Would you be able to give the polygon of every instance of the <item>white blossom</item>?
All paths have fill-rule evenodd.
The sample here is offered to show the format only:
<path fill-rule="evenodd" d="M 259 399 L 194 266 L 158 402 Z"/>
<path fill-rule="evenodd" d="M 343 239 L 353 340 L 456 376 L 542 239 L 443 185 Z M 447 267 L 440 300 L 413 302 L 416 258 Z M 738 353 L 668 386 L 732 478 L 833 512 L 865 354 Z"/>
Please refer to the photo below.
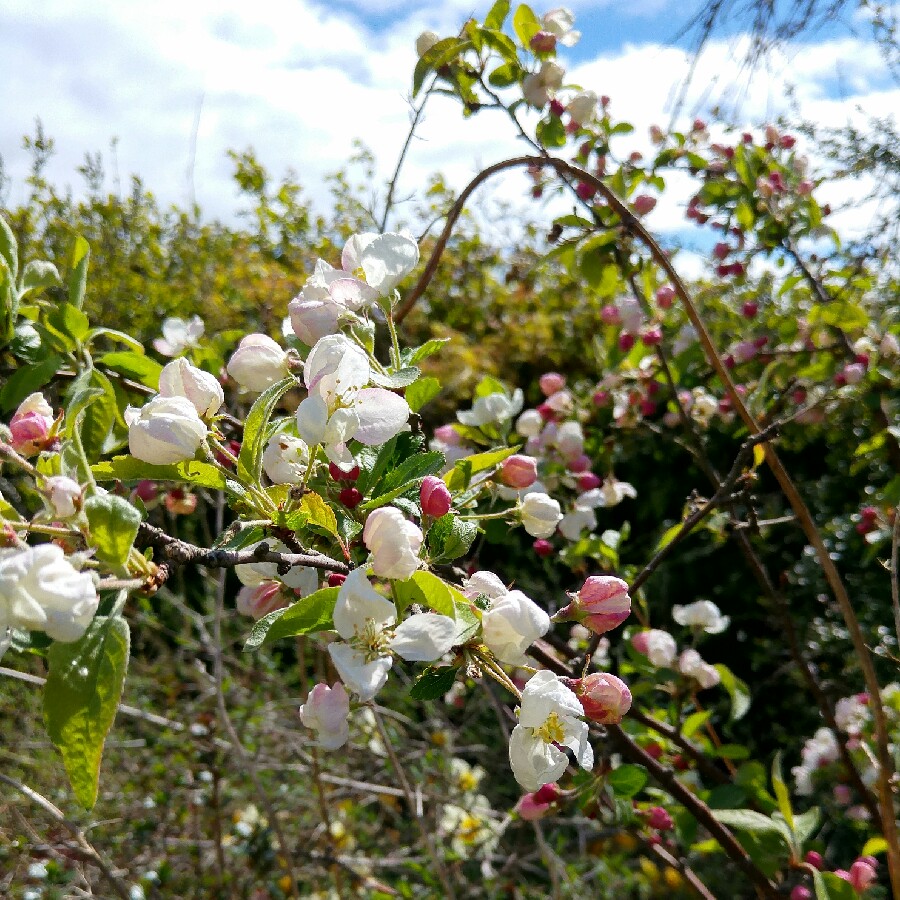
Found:
<path fill-rule="evenodd" d="M 420 529 L 397 509 L 393 507 L 380 507 L 369 514 L 363 532 L 364 545 L 371 551 L 371 565 L 376 576 L 391 579 L 407 579 L 415 572 L 419 565 L 418 555 L 423 541 L 423 535 Z"/>
<path fill-rule="evenodd" d="M 579 765 L 588 770 L 593 767 L 593 752 L 588 739 L 588 726 L 581 718 L 583 711 L 577 696 L 551 672 L 544 670 L 533 675 L 523 690 L 518 725 L 514 728 L 510 739 L 509 752 L 511 766 L 517 782 L 527 791 L 537 791 L 545 784 L 557 781 L 567 768 L 568 756 L 555 745 L 560 744 L 572 750 Z"/>
<path fill-rule="evenodd" d="M 558 63 L 551 61 L 544 61 L 538 72 L 529 74 L 523 79 L 522 86 L 523 96 L 527 103 L 539 109 L 543 108 L 561 86 L 566 72 Z"/>
<path fill-rule="evenodd" d="M 252 392 L 260 393 L 284 378 L 289 374 L 286 351 L 275 341 L 267 335 L 255 333 L 243 338 L 229 360 L 226 369 L 229 375 L 242 387 Z"/>
<path fill-rule="evenodd" d="M 82 494 L 82 488 L 77 482 L 66 476 L 59 475 L 46 478 L 44 484 L 44 488 L 54 512 L 57 517 L 64 519 L 74 515 L 77 510 L 75 501 L 80 501 Z"/>
<path fill-rule="evenodd" d="M 558 502 L 545 493 L 532 491 L 527 494 L 521 502 L 520 513 L 522 523 L 527 533 L 536 538 L 546 538 L 552 535 L 563 516 Z"/>
<path fill-rule="evenodd" d="M 543 29 L 553 34 L 562 46 L 572 46 L 580 39 L 581 33 L 573 28 L 575 19 L 574 15 L 570 9 L 562 7 L 554 9 L 546 13 L 542 19 Z"/>
<path fill-rule="evenodd" d="M 177 317 L 170 317 L 165 319 L 162 324 L 162 337 L 153 341 L 154 348 L 161 354 L 165 356 L 175 357 L 198 345 L 205 329 L 203 321 L 198 315 L 187 321 Z"/>
<path fill-rule="evenodd" d="M 307 445 L 302 439 L 283 433 L 279 433 L 271 436 L 262 455 L 262 465 L 266 475 L 273 484 L 300 484 L 305 476 L 309 462 L 309 449 Z"/>
<path fill-rule="evenodd" d="M 476 399 L 471 410 L 457 412 L 457 418 L 462 424 L 476 427 L 480 427 L 488 424 L 504 424 L 516 416 L 522 409 L 524 398 L 521 389 L 516 389 L 511 396 L 501 392 L 496 392 Z"/>
<path fill-rule="evenodd" d="M 672 610 L 673 619 L 679 624 L 710 634 L 716 634 L 724 632 L 730 624 L 730 618 L 723 615 L 715 603 L 707 600 L 701 600 L 685 606 L 675 605 Z"/>
<path fill-rule="evenodd" d="M 161 371 L 159 381 L 159 395 L 165 397 L 184 397 L 193 404 L 198 414 L 202 417 L 214 416 L 224 402 L 224 394 L 221 384 L 214 376 L 194 366 L 183 356 L 167 364 Z"/>
<path fill-rule="evenodd" d="M 690 648 L 683 651 L 679 659 L 679 671 L 684 675 L 697 681 L 702 689 L 706 689 L 717 685 L 721 680 L 718 671 L 711 665 L 705 662 L 696 650 Z"/>
<path fill-rule="evenodd" d="M 178 396 L 168 397 L 156 396 L 139 409 L 128 407 L 125 411 L 124 416 L 128 429 L 129 449 L 132 456 L 150 464 L 163 465 L 193 459 L 206 437 L 208 432 L 195 407 L 187 398 Z"/>

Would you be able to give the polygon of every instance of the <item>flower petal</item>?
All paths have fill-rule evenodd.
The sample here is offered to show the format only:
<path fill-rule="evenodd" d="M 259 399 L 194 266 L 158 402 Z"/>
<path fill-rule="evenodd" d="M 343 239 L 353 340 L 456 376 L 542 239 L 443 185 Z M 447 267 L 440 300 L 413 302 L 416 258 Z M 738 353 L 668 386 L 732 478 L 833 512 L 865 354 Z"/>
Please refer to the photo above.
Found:
<path fill-rule="evenodd" d="M 366 657 L 362 652 L 345 643 L 333 643 L 328 646 L 328 651 L 337 670 L 344 684 L 364 702 L 372 699 L 385 684 L 392 664 L 392 657 L 383 655 L 367 662 Z"/>
<path fill-rule="evenodd" d="M 360 263 L 365 275 L 367 283 L 383 296 L 389 295 L 405 276 L 415 268 L 419 259 L 418 245 L 414 239 L 406 235 L 395 233 L 387 233 L 378 236 L 365 247 L 360 256 Z"/>
<path fill-rule="evenodd" d="M 395 635 L 390 644 L 391 649 L 407 661 L 423 661 L 430 662 L 438 659 L 452 647 L 456 640 L 457 628 L 455 620 L 449 617 L 435 613 L 424 613 L 409 617 L 396 628 Z"/>
<path fill-rule="evenodd" d="M 355 407 L 361 425 L 354 436 L 362 443 L 371 446 L 383 443 L 402 431 L 408 421 L 410 409 L 405 399 L 383 388 L 368 388 L 358 392 Z"/>

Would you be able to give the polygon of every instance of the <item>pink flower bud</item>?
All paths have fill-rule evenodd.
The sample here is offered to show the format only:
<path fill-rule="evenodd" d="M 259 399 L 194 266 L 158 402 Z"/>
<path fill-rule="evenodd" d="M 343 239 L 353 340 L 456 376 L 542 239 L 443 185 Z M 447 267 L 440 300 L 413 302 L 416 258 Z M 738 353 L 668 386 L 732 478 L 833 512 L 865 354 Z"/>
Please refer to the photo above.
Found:
<path fill-rule="evenodd" d="M 858 363 L 852 363 L 845 366 L 843 372 L 845 379 L 845 383 L 852 385 L 859 383 L 865 377 L 865 367 Z"/>
<path fill-rule="evenodd" d="M 657 806 L 651 808 L 647 813 L 647 824 L 650 828 L 661 831 L 666 831 L 670 830 L 674 827 L 674 823 L 670 814 L 663 807 Z"/>
<path fill-rule="evenodd" d="M 499 469 L 499 480 L 506 486 L 518 489 L 528 488 L 537 480 L 537 460 L 530 456 L 515 454 L 504 460 Z"/>
<path fill-rule="evenodd" d="M 536 539 L 532 546 L 534 551 L 539 557 L 544 558 L 553 554 L 554 550 L 553 546 L 550 541 L 543 539 Z"/>
<path fill-rule="evenodd" d="M 745 318 L 752 319 L 757 315 L 759 308 L 758 302 L 748 301 L 742 305 L 742 313 Z"/>
<path fill-rule="evenodd" d="M 620 626 L 631 613 L 631 599 L 628 593 L 628 585 L 622 580 L 613 576 L 589 576 L 572 601 L 559 615 L 561 620 L 566 621 L 576 620 L 597 634 L 602 634 Z"/>
<path fill-rule="evenodd" d="M 255 586 L 244 586 L 239 591 L 236 600 L 236 606 L 239 613 L 258 619 L 276 610 L 288 606 L 288 601 L 282 590 L 282 585 L 275 581 L 265 581 Z"/>
<path fill-rule="evenodd" d="M 584 472 L 579 475 L 578 482 L 579 491 L 586 492 L 598 488 L 602 483 L 602 478 L 599 476 L 592 472 Z"/>
<path fill-rule="evenodd" d="M 657 326 L 653 326 L 642 333 L 641 337 L 642 343 L 646 346 L 655 346 L 660 344 L 662 340 L 662 330 Z"/>
<path fill-rule="evenodd" d="M 821 872 L 824 866 L 823 859 L 820 853 L 813 851 L 809 851 L 805 857 L 805 862 Z"/>
<path fill-rule="evenodd" d="M 362 502 L 363 496 L 357 488 L 353 487 L 344 487 L 339 494 L 339 500 L 343 505 L 349 509 L 354 509 Z"/>
<path fill-rule="evenodd" d="M 567 462 L 567 468 L 570 472 L 577 473 L 585 472 L 590 469 L 592 462 L 591 458 L 585 454 L 580 454 Z"/>
<path fill-rule="evenodd" d="M 633 203 L 635 211 L 638 215 L 643 215 L 647 214 L 653 210 L 657 203 L 656 199 L 649 195 L 642 194 L 635 197 Z"/>
<path fill-rule="evenodd" d="M 632 695 L 627 685 L 614 675 L 603 673 L 593 673 L 581 679 L 564 679 L 564 683 L 576 694 L 587 718 L 600 724 L 618 724 L 632 705 Z"/>
<path fill-rule="evenodd" d="M 597 390 L 592 397 L 592 401 L 596 406 L 601 407 L 608 405 L 611 399 L 611 396 L 609 392 L 604 390 Z"/>
<path fill-rule="evenodd" d="M 348 481 L 352 482 L 358 480 L 360 473 L 360 469 L 357 464 L 349 471 L 345 472 L 332 462 L 329 465 L 329 472 L 333 480 L 338 481 Z"/>
<path fill-rule="evenodd" d="M 792 890 L 790 896 L 790 900 L 812 900 L 813 895 L 807 887 L 801 885 L 797 885 Z"/>
<path fill-rule="evenodd" d="M 438 477 L 430 475 L 424 478 L 420 490 L 420 502 L 423 514 L 438 518 L 448 513 L 451 507 L 452 499 L 450 492 L 445 483 Z"/>
<path fill-rule="evenodd" d="M 656 300 L 658 305 L 663 309 L 667 309 L 672 307 L 676 294 L 674 289 L 669 286 L 661 286 L 656 292 Z"/>
<path fill-rule="evenodd" d="M 556 35 L 551 32 L 542 30 L 533 35 L 529 43 L 530 49 L 536 53 L 551 53 L 556 49 L 557 39 Z"/>
<path fill-rule="evenodd" d="M 558 373 L 554 372 L 549 372 L 542 375 L 539 380 L 539 385 L 542 392 L 546 397 L 549 397 L 562 389 L 566 383 L 565 377 Z"/>
<path fill-rule="evenodd" d="M 26 457 L 34 455 L 44 449 L 48 449 L 53 440 L 50 435 L 54 420 L 51 407 L 39 391 L 28 396 L 18 407 L 10 422 L 11 439 L 10 444 L 15 451 Z"/>
<path fill-rule="evenodd" d="M 550 100 L 550 106 L 549 106 L 551 114 L 557 118 L 561 117 L 565 110 L 565 106 L 557 99 Z"/>
<path fill-rule="evenodd" d="M 134 493 L 136 497 L 139 497 L 145 504 L 153 501 L 157 498 L 158 490 L 156 482 L 144 479 L 137 483 Z"/>
<path fill-rule="evenodd" d="M 541 787 L 538 791 L 526 794 L 517 803 L 515 810 L 522 819 L 529 821 L 541 820 L 549 811 L 560 795 L 559 787 L 554 783 L 550 783 Z"/>
<path fill-rule="evenodd" d="M 867 860 L 863 859 L 857 859 L 852 865 L 850 869 L 850 876 L 849 880 L 852 887 L 860 894 L 866 891 L 877 879 L 877 873 Z"/>
<path fill-rule="evenodd" d="M 331 572 L 327 578 L 327 583 L 329 587 L 340 587 L 346 580 L 347 576 L 341 573 Z"/>
<path fill-rule="evenodd" d="M 618 307 L 612 304 L 606 304 L 601 311 L 601 319 L 604 324 L 609 325 L 613 325 L 620 324 L 621 320 L 621 315 Z"/>
<path fill-rule="evenodd" d="M 593 198 L 596 193 L 596 188 L 590 184 L 583 182 L 579 182 L 576 186 L 576 193 L 579 198 L 584 201 L 588 201 Z"/>
<path fill-rule="evenodd" d="M 724 260 L 729 255 L 731 248 L 729 244 L 723 242 L 715 243 L 713 250 L 713 256 L 719 260 Z"/>
<path fill-rule="evenodd" d="M 623 352 L 627 352 L 631 350 L 635 343 L 635 336 L 626 332 L 619 335 L 618 346 Z"/>
<path fill-rule="evenodd" d="M 186 492 L 180 488 L 172 488 L 164 495 L 164 504 L 167 510 L 174 515 L 190 515 L 195 511 L 198 503 L 198 498 L 196 494 Z"/>
<path fill-rule="evenodd" d="M 462 442 L 462 437 L 454 425 L 439 425 L 434 431 L 434 436 L 443 444 L 447 444 L 452 447 L 458 447 Z"/>

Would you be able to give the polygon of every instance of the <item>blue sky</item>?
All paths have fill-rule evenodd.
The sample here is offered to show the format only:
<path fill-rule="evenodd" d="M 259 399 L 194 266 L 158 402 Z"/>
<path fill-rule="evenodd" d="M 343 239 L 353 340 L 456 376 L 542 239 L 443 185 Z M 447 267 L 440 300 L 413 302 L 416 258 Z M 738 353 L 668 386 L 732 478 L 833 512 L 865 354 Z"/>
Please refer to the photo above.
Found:
<path fill-rule="evenodd" d="M 58 149 L 48 175 L 56 184 L 80 187 L 76 170 L 86 152 L 107 151 L 112 137 L 117 139 L 117 168 L 124 185 L 130 173 L 139 173 L 163 204 L 184 203 L 195 195 L 208 217 L 233 218 L 237 203 L 226 150 L 252 147 L 273 174 L 295 169 L 314 203 L 328 203 L 325 175 L 347 161 L 358 138 L 377 151 L 380 175 L 388 175 L 405 136 L 415 36 L 426 27 L 445 35 L 456 32 L 469 13 L 484 14 L 491 4 L 465 0 L 446 0 L 439 4 L 417 0 L 253 0 L 156 0 L 153 5 L 125 0 L 6 0 L 0 6 L 0 81 L 4 86 L 4 116 L 0 118 L 0 150 L 11 185 L 8 199 L 14 204 L 24 198 L 28 159 L 20 143 L 39 115 Z M 739 125 L 759 124 L 798 105 L 800 114 L 821 123 L 863 122 L 866 115 L 895 115 L 900 106 L 900 88 L 888 78 L 863 21 L 853 22 L 852 28 L 817 33 L 777 54 L 749 80 L 740 63 L 745 47 L 739 32 L 712 41 L 698 66 L 682 111 L 685 117 L 706 116 L 719 103 Z M 612 97 L 612 113 L 635 123 L 635 149 L 642 149 L 649 124 L 668 122 L 677 85 L 690 68 L 689 40 L 670 45 L 694 5 L 662 0 L 571 0 L 583 38 L 562 57 L 572 81 Z M 411 153 L 401 187 L 404 194 L 423 186 L 430 172 L 442 171 L 453 186 L 462 186 L 477 169 L 521 149 L 498 115 L 464 122 L 455 103 L 439 100 L 429 112 Z M 683 226 L 676 184 L 670 205 L 660 204 L 651 224 L 665 232 Z M 526 185 L 514 179 L 496 189 L 504 198 L 521 202 Z"/>

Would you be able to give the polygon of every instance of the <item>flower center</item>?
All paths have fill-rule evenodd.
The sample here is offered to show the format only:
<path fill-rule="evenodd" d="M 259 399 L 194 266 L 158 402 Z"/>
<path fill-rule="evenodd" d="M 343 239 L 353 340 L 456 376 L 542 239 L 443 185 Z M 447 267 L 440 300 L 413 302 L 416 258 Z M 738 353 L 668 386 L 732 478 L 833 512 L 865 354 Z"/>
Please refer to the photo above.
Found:
<path fill-rule="evenodd" d="M 349 643 L 363 654 L 367 663 L 371 662 L 380 657 L 388 655 L 388 650 L 391 634 L 388 629 L 378 626 L 372 618 L 367 618 L 362 628 L 357 628 Z"/>
<path fill-rule="evenodd" d="M 563 742 L 565 736 L 565 732 L 563 724 L 556 712 L 551 712 L 541 727 L 536 730 L 537 735 L 541 737 L 546 743 L 559 743 Z"/>

